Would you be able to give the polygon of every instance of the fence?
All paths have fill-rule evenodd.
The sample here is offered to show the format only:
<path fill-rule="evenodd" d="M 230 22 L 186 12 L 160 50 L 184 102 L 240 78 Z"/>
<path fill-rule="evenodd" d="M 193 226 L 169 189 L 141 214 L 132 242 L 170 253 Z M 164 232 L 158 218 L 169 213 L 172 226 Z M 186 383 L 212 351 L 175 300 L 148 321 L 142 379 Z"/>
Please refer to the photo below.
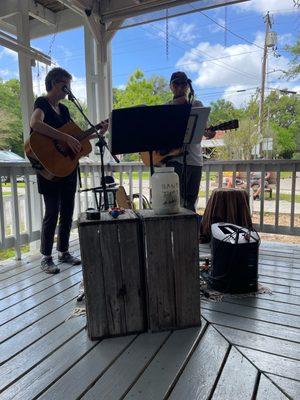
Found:
<path fill-rule="evenodd" d="M 265 187 L 265 172 L 273 172 L 273 181 L 270 186 L 273 197 L 269 199 L 269 192 L 262 190 L 259 201 L 253 201 L 253 218 L 256 228 L 261 232 L 300 235 L 300 161 L 284 160 L 254 160 L 252 161 L 212 161 L 204 163 L 198 204 L 198 208 L 203 210 L 213 189 L 224 185 L 224 172 L 231 174 L 231 181 L 235 187 L 237 173 L 244 174 L 244 186 L 250 193 L 251 181 L 251 172 L 261 172 L 261 187 Z M 39 239 L 43 212 L 42 198 L 37 194 L 36 179 L 33 171 L 29 164 L 25 162 L 17 163 L 0 163 L 0 249 L 15 247 L 18 259 L 21 255 L 20 246 L 24 244 L 33 242 Z M 149 169 L 140 163 L 119 163 L 105 166 L 106 174 L 113 175 L 117 183 L 124 186 L 128 194 L 132 198 L 134 193 L 140 193 L 149 198 Z M 100 186 L 100 164 L 92 163 L 81 163 L 82 188 Z M 75 211 L 75 215 L 89 207 L 94 205 L 94 200 L 90 191 L 82 193 L 77 193 Z M 140 195 L 137 207 L 142 208 L 142 199 Z"/>

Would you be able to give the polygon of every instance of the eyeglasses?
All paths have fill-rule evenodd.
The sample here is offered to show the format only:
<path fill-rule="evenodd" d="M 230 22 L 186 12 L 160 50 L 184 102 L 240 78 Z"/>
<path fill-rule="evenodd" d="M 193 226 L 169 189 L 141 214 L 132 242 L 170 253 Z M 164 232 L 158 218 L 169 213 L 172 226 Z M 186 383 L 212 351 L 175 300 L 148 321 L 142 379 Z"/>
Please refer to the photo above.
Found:
<path fill-rule="evenodd" d="M 57 83 L 62 83 L 66 85 L 70 85 L 70 82 L 68 82 L 61 80 L 55 81 Z"/>

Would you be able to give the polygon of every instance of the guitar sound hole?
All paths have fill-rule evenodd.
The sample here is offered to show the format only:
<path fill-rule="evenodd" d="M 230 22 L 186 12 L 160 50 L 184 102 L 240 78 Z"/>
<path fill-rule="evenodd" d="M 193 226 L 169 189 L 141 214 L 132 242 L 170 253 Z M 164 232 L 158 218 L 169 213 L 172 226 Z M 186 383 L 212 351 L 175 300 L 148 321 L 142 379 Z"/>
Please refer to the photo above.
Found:
<path fill-rule="evenodd" d="M 68 155 L 68 153 L 63 147 L 57 140 L 54 140 L 54 144 L 56 149 L 59 153 L 65 157 L 69 156 Z"/>

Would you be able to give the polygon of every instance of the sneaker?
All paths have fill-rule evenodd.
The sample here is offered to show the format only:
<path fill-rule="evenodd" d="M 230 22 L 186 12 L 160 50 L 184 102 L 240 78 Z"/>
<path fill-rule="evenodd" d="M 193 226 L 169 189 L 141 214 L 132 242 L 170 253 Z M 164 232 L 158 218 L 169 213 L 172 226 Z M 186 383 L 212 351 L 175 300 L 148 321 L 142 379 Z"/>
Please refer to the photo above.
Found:
<path fill-rule="evenodd" d="M 58 266 L 54 263 L 52 257 L 48 257 L 50 258 L 43 258 L 41 261 L 41 269 L 45 272 L 49 274 L 56 274 L 60 272 L 60 270 Z"/>
<path fill-rule="evenodd" d="M 73 266 L 81 264 L 81 260 L 78 258 L 73 256 L 67 251 L 62 254 L 64 255 L 58 256 L 58 260 L 63 263 L 67 263 L 73 265 Z"/>

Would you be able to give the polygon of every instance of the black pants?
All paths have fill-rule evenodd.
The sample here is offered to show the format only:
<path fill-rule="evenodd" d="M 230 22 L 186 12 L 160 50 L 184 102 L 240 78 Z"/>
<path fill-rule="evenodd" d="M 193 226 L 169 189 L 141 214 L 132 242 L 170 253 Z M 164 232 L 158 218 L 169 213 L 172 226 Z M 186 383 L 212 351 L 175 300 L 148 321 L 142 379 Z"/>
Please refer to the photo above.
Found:
<path fill-rule="evenodd" d="M 182 207 L 186 202 L 186 208 L 191 210 L 195 212 L 195 204 L 197 200 L 198 196 L 201 179 L 202 170 L 202 166 L 198 166 L 186 165 L 186 190 L 185 192 L 184 184 L 183 168 L 183 164 L 175 161 L 169 161 L 167 164 L 168 167 L 174 167 L 175 172 L 179 175 L 180 187 L 181 199 Z M 184 192 L 186 197 L 184 199 Z"/>
<path fill-rule="evenodd" d="M 58 219 L 58 215 L 60 216 L 59 221 L 58 233 L 57 250 L 61 252 L 67 251 L 69 247 L 69 238 L 72 225 L 72 221 L 74 206 L 75 192 L 67 186 L 63 187 L 55 193 L 43 194 L 45 209 L 45 213 L 42 226 L 41 239 L 41 253 L 44 255 L 51 255 L 53 246 L 55 231 Z"/>

